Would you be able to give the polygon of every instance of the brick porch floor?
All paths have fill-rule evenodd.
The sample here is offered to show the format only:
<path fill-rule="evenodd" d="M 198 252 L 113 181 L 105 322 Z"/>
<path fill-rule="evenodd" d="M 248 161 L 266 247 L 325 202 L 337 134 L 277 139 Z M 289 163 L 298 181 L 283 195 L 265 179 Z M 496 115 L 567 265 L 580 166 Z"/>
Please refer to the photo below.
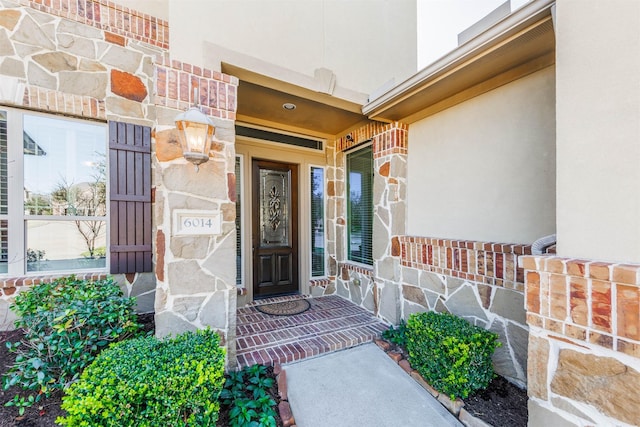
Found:
<path fill-rule="evenodd" d="M 310 309 L 303 313 L 292 316 L 276 316 L 264 314 L 255 309 L 256 305 L 274 302 L 282 299 L 275 298 L 256 302 L 249 306 L 237 310 L 237 359 L 239 368 L 258 363 L 270 365 L 289 362 L 351 347 L 371 341 L 388 327 L 364 309 L 336 295 L 312 298 L 307 297 L 311 304 Z M 283 297 L 283 299 L 302 298 L 302 296 Z"/>

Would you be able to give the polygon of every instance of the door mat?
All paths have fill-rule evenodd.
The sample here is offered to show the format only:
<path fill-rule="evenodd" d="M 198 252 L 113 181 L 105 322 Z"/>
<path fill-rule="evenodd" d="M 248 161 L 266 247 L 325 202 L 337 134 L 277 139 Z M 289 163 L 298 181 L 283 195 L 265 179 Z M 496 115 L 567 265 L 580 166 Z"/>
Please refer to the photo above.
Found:
<path fill-rule="evenodd" d="M 305 299 L 298 299 L 296 300 L 286 301 L 275 303 L 261 305 L 257 305 L 255 308 L 259 311 L 266 314 L 282 316 L 287 316 L 299 314 L 304 312 L 310 308 L 310 303 Z"/>

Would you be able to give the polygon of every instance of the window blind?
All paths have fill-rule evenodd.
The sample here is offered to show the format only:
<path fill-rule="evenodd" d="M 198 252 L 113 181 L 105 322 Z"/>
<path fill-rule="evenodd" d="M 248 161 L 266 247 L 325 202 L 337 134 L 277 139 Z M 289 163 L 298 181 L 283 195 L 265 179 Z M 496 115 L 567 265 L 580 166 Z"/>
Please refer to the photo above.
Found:
<path fill-rule="evenodd" d="M 373 265 L 372 252 L 373 202 L 373 162 L 372 147 L 368 146 L 355 152 L 347 154 L 347 206 L 348 222 L 347 226 L 348 242 L 348 259 L 354 261 L 369 265 Z"/>

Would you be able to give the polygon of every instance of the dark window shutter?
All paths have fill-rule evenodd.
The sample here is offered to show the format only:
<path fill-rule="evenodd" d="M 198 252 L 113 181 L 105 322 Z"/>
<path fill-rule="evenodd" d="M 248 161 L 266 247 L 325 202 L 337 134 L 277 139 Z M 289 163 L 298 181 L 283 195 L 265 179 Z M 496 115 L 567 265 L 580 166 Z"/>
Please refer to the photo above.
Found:
<path fill-rule="evenodd" d="M 110 270 L 112 274 L 121 273 L 152 272 L 152 229 L 151 206 L 151 127 L 109 121 L 110 190 Z"/>

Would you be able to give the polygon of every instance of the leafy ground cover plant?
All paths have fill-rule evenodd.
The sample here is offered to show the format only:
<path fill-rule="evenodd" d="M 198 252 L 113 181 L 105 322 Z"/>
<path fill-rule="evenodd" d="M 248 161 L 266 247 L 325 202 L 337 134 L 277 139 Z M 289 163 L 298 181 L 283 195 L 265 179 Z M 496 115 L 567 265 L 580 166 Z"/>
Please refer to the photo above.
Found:
<path fill-rule="evenodd" d="M 429 312 L 412 314 L 407 322 L 406 340 L 410 363 L 429 383 L 439 391 L 448 395 L 453 399 L 457 397 L 465 398 L 475 391 L 486 388 L 495 376 L 491 358 L 494 351 L 501 344 L 497 341 L 498 335 L 471 324 L 462 318 L 446 313 Z"/>
<path fill-rule="evenodd" d="M 135 299 L 124 297 L 119 287 L 110 279 L 92 281 L 82 280 L 70 276 L 47 283 L 38 284 L 28 291 L 18 294 L 12 308 L 18 316 L 15 326 L 24 330 L 24 336 L 20 341 L 6 344 L 9 350 L 17 354 L 14 364 L 3 378 L 3 387 L 5 391 L 16 384 L 26 392 L 14 397 L 5 405 L 19 407 L 21 415 L 26 408 L 55 392 L 68 386 L 107 344 L 130 336 L 138 330 L 134 308 Z"/>
<path fill-rule="evenodd" d="M 229 408 L 229 426 L 234 427 L 251 427 L 255 426 L 276 427 L 277 423 L 275 407 L 276 403 L 271 393 L 276 381 L 268 375 L 268 367 L 257 364 L 235 372 L 230 372 L 227 376 L 224 388 L 220 396 L 222 404 Z"/>
<path fill-rule="evenodd" d="M 382 337 L 386 340 L 398 346 L 406 347 L 406 336 L 407 328 L 406 323 L 403 318 L 400 323 L 395 329 L 393 325 L 386 330 L 382 333 Z"/>
<path fill-rule="evenodd" d="M 134 426 L 139 427 L 216 426 L 219 408 L 219 396 L 224 384 L 224 349 L 219 346 L 219 336 L 208 328 L 196 332 L 188 332 L 169 339 L 160 340 L 152 336 L 132 339 L 114 344 L 100 354 L 85 370 L 78 381 L 71 385 L 64 396 L 62 407 L 70 414 L 55 421 L 64 426 Z"/>

